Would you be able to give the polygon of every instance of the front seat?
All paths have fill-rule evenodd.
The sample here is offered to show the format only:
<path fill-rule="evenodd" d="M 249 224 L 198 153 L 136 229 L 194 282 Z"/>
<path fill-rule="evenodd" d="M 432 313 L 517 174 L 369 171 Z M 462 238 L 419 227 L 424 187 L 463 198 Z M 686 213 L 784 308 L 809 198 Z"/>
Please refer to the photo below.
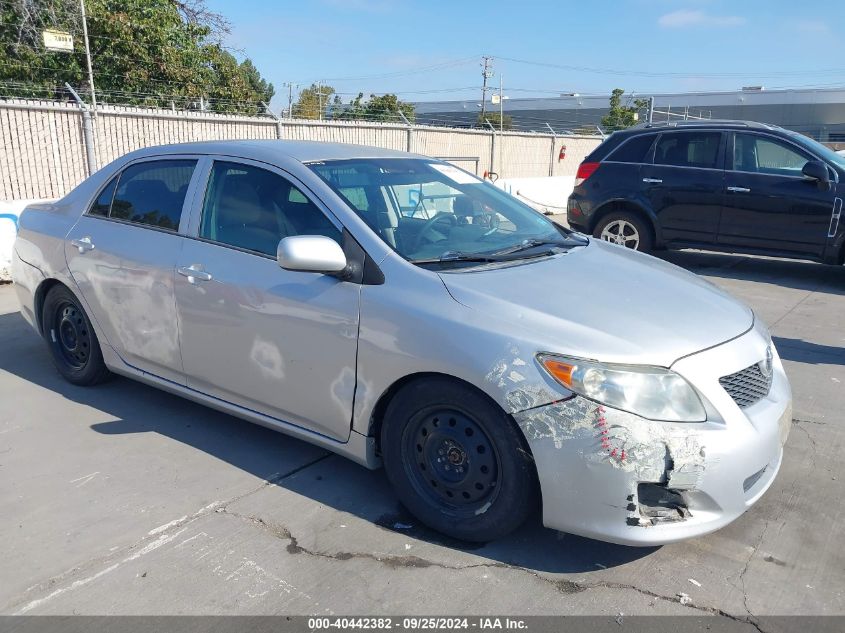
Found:
<path fill-rule="evenodd" d="M 465 194 L 454 196 L 452 203 L 452 211 L 455 216 L 459 224 L 469 224 L 474 222 L 473 218 L 478 215 L 474 201 Z"/>
<path fill-rule="evenodd" d="M 215 221 L 216 227 L 216 239 L 223 243 L 257 252 L 275 256 L 280 238 L 279 233 L 268 228 L 276 223 L 274 212 L 261 204 L 258 194 L 250 183 L 240 178 L 230 178 L 225 179 L 219 199 Z"/>

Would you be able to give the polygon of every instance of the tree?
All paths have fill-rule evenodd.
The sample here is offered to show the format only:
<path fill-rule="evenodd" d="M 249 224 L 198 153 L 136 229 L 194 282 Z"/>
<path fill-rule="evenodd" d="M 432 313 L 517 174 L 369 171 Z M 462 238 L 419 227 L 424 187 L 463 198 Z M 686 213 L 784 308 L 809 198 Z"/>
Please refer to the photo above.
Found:
<path fill-rule="evenodd" d="M 359 93 L 347 106 L 339 105 L 333 110 L 332 118 L 342 120 L 360 120 L 394 122 L 403 122 L 402 116 L 412 123 L 415 119 L 415 108 L 413 104 L 401 101 L 395 94 L 386 94 L 379 96 L 371 94 L 368 100 L 364 101 L 363 93 Z"/>
<path fill-rule="evenodd" d="M 340 99 L 335 95 L 335 89 L 331 86 L 314 84 L 309 87 L 304 89 L 300 93 L 297 102 L 292 106 L 293 114 L 296 118 L 311 119 L 321 119 L 321 112 L 324 114 L 330 103 L 332 95 L 334 95 L 336 104 Z"/>
<path fill-rule="evenodd" d="M 269 102 L 275 92 L 273 86 L 265 81 L 249 59 L 240 62 L 220 44 L 229 27 L 225 19 L 207 8 L 204 0 L 88 0 L 86 4 L 95 84 L 99 101 L 162 107 L 189 107 L 203 98 L 214 111 L 255 113 L 261 110 L 260 101 Z M 68 82 L 89 100 L 79 4 L 76 0 L 9 0 L 0 4 L 0 83 L 4 95 L 21 97 L 65 99 L 64 83 Z M 74 52 L 47 52 L 42 40 L 42 31 L 49 28 L 67 31 L 73 35 Z"/>
<path fill-rule="evenodd" d="M 476 122 L 478 127 L 487 127 L 485 119 L 497 130 L 501 129 L 508 130 L 513 129 L 513 120 L 512 116 L 505 114 L 501 114 L 501 123 L 500 120 L 500 113 L 497 111 L 488 111 L 484 113 L 484 119 L 480 111 Z"/>
<path fill-rule="evenodd" d="M 610 103 L 609 113 L 601 119 L 601 123 L 602 127 L 609 131 L 613 131 L 627 128 L 636 124 L 638 119 L 638 115 L 641 110 L 648 108 L 649 103 L 647 99 L 633 99 L 633 106 L 628 105 L 624 106 L 622 104 L 623 89 L 617 88 L 612 91 L 609 103 Z"/>

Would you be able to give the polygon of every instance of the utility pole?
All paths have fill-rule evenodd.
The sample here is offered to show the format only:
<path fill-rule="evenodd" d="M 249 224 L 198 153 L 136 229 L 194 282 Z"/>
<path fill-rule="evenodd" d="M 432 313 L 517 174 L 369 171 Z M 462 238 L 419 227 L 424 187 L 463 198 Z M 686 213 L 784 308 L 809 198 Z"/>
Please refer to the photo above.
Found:
<path fill-rule="evenodd" d="M 300 84 L 296 84 L 291 82 L 287 82 L 283 83 L 283 87 L 288 87 L 289 94 L 288 95 L 288 109 L 287 113 L 288 118 L 293 118 L 292 113 L 292 92 L 294 87 L 298 88 Z"/>
<path fill-rule="evenodd" d="M 319 81 L 317 85 L 318 85 L 318 94 L 319 120 L 322 121 L 323 119 L 322 93 L 322 81 Z"/>
<path fill-rule="evenodd" d="M 499 99 L 500 111 L 500 136 L 503 131 L 503 103 L 504 99 L 503 90 L 503 77 L 501 73 L 500 74 Z"/>
<path fill-rule="evenodd" d="M 493 58 L 489 56 L 482 56 L 482 66 L 483 70 L 482 74 L 483 80 L 481 110 L 481 120 L 486 121 L 486 105 L 487 83 L 488 79 L 493 76 L 492 63 Z"/>
<path fill-rule="evenodd" d="M 93 76 L 92 63 L 90 49 L 87 26 L 86 12 L 84 0 L 80 0 L 82 26 L 83 28 L 83 37 L 86 55 L 87 66 L 89 87 L 91 92 L 91 100 L 93 113 L 96 117 L 96 97 Z"/>

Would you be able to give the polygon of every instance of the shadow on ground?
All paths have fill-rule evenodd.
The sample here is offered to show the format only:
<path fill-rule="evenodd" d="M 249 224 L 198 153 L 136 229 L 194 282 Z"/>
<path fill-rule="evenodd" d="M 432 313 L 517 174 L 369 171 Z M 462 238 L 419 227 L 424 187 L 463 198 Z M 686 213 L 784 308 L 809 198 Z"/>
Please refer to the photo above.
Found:
<path fill-rule="evenodd" d="M 506 538 L 488 544 L 473 544 L 452 540 L 422 526 L 404 510 L 389 487 L 382 471 L 367 471 L 361 476 L 363 468 L 343 458 L 327 453 L 321 465 L 332 459 L 332 469 L 321 468 L 319 476 L 274 477 L 278 472 L 277 456 L 281 444 L 287 451 L 307 448 L 303 442 L 128 379 L 117 377 L 107 383 L 91 388 L 78 387 L 63 380 L 54 369 L 45 346 L 18 313 L 0 315 L 0 345 L 13 352 L 0 354 L 0 371 L 6 371 L 75 402 L 81 403 L 107 413 L 113 420 L 91 426 L 96 432 L 107 435 L 146 433 L 157 433 L 194 448 L 254 475 L 325 505 L 359 517 L 379 527 L 457 550 L 466 551 L 506 564 L 542 571 L 565 573 L 577 573 L 618 566 L 648 555 L 657 548 L 634 548 L 614 545 L 557 532 L 543 527 L 538 511 L 522 528 Z"/>
<path fill-rule="evenodd" d="M 845 266 L 827 265 L 804 261 L 784 259 L 764 258 L 744 255 L 685 250 L 686 251 L 660 251 L 654 254 L 659 258 L 687 269 L 694 273 L 720 278 L 760 282 L 797 289 L 845 296 Z"/>
<path fill-rule="evenodd" d="M 818 344 L 798 339 L 773 336 L 772 338 L 782 359 L 809 364 L 845 365 L 845 348 L 827 345 Z"/>

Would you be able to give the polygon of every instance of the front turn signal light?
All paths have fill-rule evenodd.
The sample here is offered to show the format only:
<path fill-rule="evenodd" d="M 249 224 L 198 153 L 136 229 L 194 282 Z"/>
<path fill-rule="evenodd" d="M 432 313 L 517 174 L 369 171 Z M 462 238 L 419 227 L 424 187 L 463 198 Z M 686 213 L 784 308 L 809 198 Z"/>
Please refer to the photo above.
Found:
<path fill-rule="evenodd" d="M 575 365 L 571 364 L 549 357 L 541 357 L 541 361 L 544 368 L 557 380 L 566 387 L 572 389 L 572 376 Z"/>

